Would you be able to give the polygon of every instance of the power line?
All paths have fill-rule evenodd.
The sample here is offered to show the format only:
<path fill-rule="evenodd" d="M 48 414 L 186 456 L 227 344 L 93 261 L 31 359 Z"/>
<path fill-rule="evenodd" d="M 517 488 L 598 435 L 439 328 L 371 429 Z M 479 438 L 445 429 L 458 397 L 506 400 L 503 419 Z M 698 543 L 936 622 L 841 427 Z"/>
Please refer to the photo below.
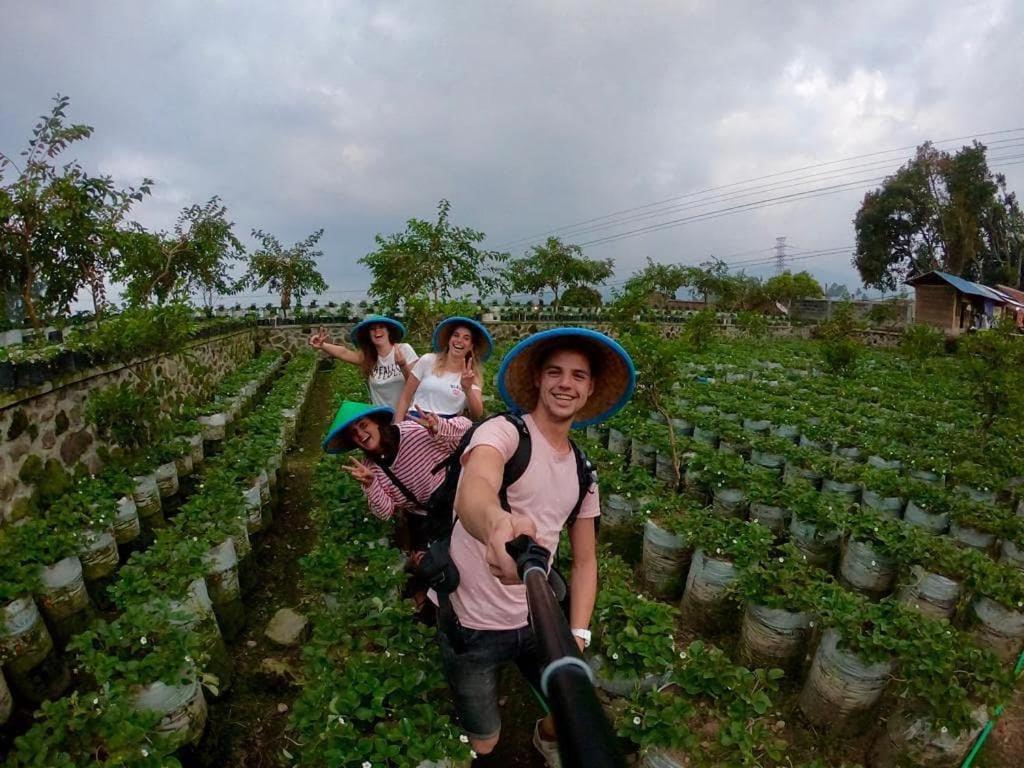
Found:
<path fill-rule="evenodd" d="M 880 156 L 915 149 L 919 145 L 909 145 L 879 151 L 850 156 L 835 160 L 821 162 L 756 177 L 728 184 L 713 186 L 639 206 L 622 209 L 600 216 L 547 230 L 547 231 L 509 241 L 497 248 L 503 250 L 518 244 L 528 242 L 576 228 L 634 212 L 640 211 L 721 190 L 728 189 L 768 179 L 777 178 L 808 170 L 847 163 L 854 160 Z M 931 144 L 937 146 L 966 140 L 999 135 L 1021 133 L 1024 127 L 979 133 L 936 141 Z M 1005 139 L 989 141 L 990 144 L 1003 143 L 1014 139 Z"/>

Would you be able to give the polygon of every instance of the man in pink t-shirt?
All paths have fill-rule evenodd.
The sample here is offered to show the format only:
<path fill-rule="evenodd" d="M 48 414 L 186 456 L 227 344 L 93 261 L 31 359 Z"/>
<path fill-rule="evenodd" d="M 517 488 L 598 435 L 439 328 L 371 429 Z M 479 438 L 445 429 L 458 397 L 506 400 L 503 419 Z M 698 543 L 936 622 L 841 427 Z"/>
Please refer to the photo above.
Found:
<path fill-rule="evenodd" d="M 510 410 L 521 412 L 530 437 L 530 461 L 520 478 L 506 489 L 507 509 L 500 500 L 504 469 L 519 445 L 520 435 L 510 420 L 495 417 L 478 427 L 462 457 L 463 469 L 454 505 L 458 519 L 452 532 L 450 555 L 460 574 L 459 587 L 442 606 L 438 635 L 446 674 L 454 693 L 457 711 L 476 754 L 490 754 L 499 739 L 500 723 L 497 701 L 497 675 L 501 666 L 513 661 L 537 690 L 540 674 L 525 592 L 504 544 L 525 533 L 554 553 L 561 532 L 579 499 L 581 486 L 569 430 L 605 420 L 627 403 L 636 381 L 630 356 L 614 341 L 589 329 L 563 328 L 532 335 L 515 346 L 503 360 L 498 376 L 498 388 Z M 590 638 L 589 625 L 597 591 L 596 524 L 599 513 L 598 489 L 594 483 L 585 494 L 576 519 L 568 530 L 573 559 L 570 581 L 570 625 L 582 652 Z M 535 725 L 534 742 L 550 766 L 559 766 L 553 721 L 549 715 Z"/>

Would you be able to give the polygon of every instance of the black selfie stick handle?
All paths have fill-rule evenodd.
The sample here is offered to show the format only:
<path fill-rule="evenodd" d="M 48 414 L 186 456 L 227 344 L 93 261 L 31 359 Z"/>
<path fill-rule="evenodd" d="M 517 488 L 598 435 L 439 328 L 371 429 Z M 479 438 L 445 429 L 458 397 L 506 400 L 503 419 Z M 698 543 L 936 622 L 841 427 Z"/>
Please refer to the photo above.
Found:
<path fill-rule="evenodd" d="M 506 551 L 516 560 L 518 572 L 526 587 L 529 615 L 538 646 L 542 691 L 549 702 L 554 716 L 562 765 L 566 768 L 624 768 L 625 762 L 619 750 L 614 731 L 595 693 L 592 672 L 582 657 L 563 613 L 548 583 L 547 574 L 550 553 L 525 534 L 506 544 Z"/>

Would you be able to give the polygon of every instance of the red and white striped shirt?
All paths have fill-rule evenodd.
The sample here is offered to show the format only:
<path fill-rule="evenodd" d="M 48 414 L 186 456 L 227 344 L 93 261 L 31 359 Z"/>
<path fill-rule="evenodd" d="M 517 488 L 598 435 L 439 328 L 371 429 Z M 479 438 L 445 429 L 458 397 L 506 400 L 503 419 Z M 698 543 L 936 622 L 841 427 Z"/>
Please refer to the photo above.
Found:
<path fill-rule="evenodd" d="M 432 435 L 426 428 L 414 421 L 404 420 L 397 425 L 399 432 L 399 446 L 394 459 L 389 468 L 402 484 L 420 500 L 425 502 L 441 483 L 444 477 L 444 472 L 431 473 L 435 466 L 452 454 L 464 434 L 473 425 L 470 420 L 461 416 L 448 419 L 440 419 L 436 436 Z M 379 465 L 365 457 L 361 462 L 374 473 L 373 482 L 364 489 L 372 513 L 380 519 L 391 519 L 396 509 L 406 509 L 416 514 L 425 514 L 423 510 L 413 504 L 391 480 Z"/>

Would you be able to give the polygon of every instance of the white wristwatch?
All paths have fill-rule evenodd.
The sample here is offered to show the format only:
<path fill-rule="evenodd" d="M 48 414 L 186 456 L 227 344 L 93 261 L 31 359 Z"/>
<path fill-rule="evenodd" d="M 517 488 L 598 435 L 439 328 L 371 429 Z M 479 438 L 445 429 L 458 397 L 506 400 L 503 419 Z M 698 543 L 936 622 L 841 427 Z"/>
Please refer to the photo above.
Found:
<path fill-rule="evenodd" d="M 592 638 L 592 633 L 590 630 L 581 628 L 574 628 L 570 630 L 572 635 L 581 639 L 584 641 L 584 648 L 588 648 L 590 646 Z"/>

